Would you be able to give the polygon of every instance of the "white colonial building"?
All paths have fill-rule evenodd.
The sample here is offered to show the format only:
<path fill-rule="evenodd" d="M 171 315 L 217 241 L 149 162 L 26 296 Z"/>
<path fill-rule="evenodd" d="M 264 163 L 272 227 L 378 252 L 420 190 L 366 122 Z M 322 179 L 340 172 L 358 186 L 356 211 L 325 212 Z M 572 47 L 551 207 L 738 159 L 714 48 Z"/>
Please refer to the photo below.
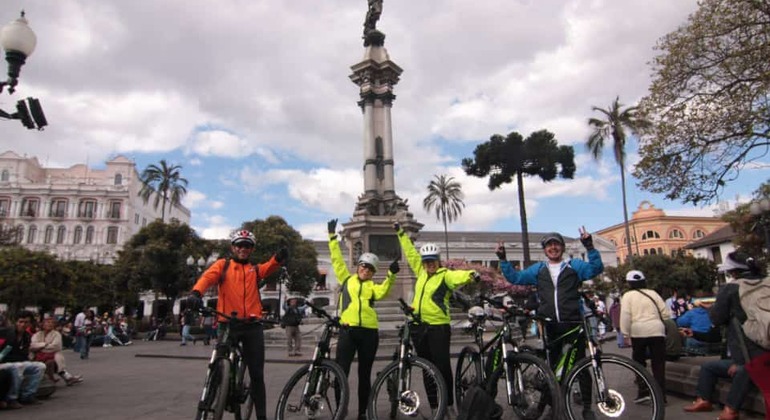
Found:
<path fill-rule="evenodd" d="M 123 156 L 118 156 L 106 162 L 106 167 L 102 169 L 89 168 L 86 164 L 77 164 L 67 168 L 53 168 L 41 166 L 36 157 L 21 156 L 11 151 L 0 154 L 0 223 L 4 229 L 15 229 L 17 242 L 28 249 L 49 252 L 64 260 L 92 260 L 99 263 L 112 263 L 122 245 L 143 227 L 161 216 L 161 207 L 153 208 L 154 196 L 146 204 L 138 194 L 142 185 L 134 162 Z M 175 218 L 184 223 L 189 223 L 191 213 L 184 206 L 178 205 L 166 210 L 166 218 Z"/>

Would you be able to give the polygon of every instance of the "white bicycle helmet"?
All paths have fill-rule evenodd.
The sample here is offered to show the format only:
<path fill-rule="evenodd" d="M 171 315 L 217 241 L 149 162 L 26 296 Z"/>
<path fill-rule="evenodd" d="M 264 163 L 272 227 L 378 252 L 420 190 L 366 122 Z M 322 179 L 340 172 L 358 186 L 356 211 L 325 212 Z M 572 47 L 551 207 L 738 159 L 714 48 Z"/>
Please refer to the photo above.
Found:
<path fill-rule="evenodd" d="M 246 242 L 251 244 L 252 246 L 256 246 L 256 239 L 252 232 L 245 230 L 237 230 L 231 234 L 231 245 L 235 245 Z"/>
<path fill-rule="evenodd" d="M 371 266 L 375 268 L 375 273 L 378 266 L 379 260 L 379 259 L 376 254 L 370 253 L 364 253 L 359 257 L 358 262 L 358 264 L 366 264 Z"/>
<path fill-rule="evenodd" d="M 422 261 L 435 260 L 439 260 L 440 248 L 436 244 L 432 243 L 426 243 L 420 248 L 419 252 L 421 256 Z"/>
<path fill-rule="evenodd" d="M 478 322 L 482 321 L 485 317 L 486 316 L 485 312 L 483 308 L 479 306 L 472 306 L 468 311 L 468 317 L 470 321 L 474 321 Z"/>

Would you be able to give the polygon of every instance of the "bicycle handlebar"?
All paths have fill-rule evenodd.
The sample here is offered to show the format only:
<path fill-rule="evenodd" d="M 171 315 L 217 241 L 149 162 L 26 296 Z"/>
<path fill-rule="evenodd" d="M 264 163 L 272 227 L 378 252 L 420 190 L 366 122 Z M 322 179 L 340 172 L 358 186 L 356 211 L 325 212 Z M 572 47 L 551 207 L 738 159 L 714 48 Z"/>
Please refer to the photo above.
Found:
<path fill-rule="evenodd" d="M 414 308 L 413 308 L 406 303 L 403 299 L 404 298 L 399 298 L 398 300 L 400 304 L 401 308 L 405 315 L 410 316 L 414 322 L 418 323 L 422 323 L 421 319 L 419 315 L 420 314 L 415 313 Z"/>
<path fill-rule="evenodd" d="M 229 315 L 219 311 L 213 308 L 206 307 L 198 308 L 198 312 L 205 315 L 210 314 L 216 315 L 220 316 L 224 318 L 229 322 L 244 324 L 263 324 L 278 325 L 279 323 L 278 321 L 270 320 L 263 318 L 258 318 L 254 316 L 250 316 L 249 318 L 238 318 L 237 315 L 238 315 L 237 311 L 233 311 Z"/>
<path fill-rule="evenodd" d="M 306 301 L 305 304 L 310 307 L 312 311 L 316 316 L 324 318 L 336 325 L 339 325 L 339 317 L 335 316 L 331 316 L 328 312 L 323 309 L 312 304 Z"/>

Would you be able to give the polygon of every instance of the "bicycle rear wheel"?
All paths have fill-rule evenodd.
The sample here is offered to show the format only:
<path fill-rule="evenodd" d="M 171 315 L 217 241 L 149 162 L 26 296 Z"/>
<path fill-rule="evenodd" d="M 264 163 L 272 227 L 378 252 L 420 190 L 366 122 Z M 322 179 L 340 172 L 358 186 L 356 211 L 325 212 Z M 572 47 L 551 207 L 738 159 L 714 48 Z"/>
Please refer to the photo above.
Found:
<path fill-rule="evenodd" d="M 458 360 L 455 373 L 455 403 L 457 407 L 460 407 L 465 394 L 471 387 L 481 383 L 482 374 L 480 357 L 477 351 L 470 347 L 464 347 L 461 351 Z"/>
<path fill-rule="evenodd" d="M 411 419 L 415 418 L 431 420 L 443 419 L 446 410 L 447 400 L 447 392 L 446 385 L 439 371 L 430 361 L 417 357 L 404 361 L 402 370 L 399 366 L 399 361 L 393 362 L 385 367 L 378 375 L 373 385 L 367 411 L 368 420 L 387 419 Z"/>
<path fill-rule="evenodd" d="M 490 378 L 487 391 L 492 395 L 498 395 L 497 401 L 501 404 L 504 413 L 513 413 L 516 418 L 529 420 L 558 418 L 563 411 L 562 397 L 558 384 L 553 373 L 547 363 L 533 354 L 527 353 L 508 352 L 507 359 L 508 368 L 507 377 L 504 368 L 497 369 Z M 502 402 L 498 396 L 506 396 L 506 400 Z M 507 388 L 510 383 L 510 394 Z"/>
<path fill-rule="evenodd" d="M 210 368 L 210 374 L 208 380 L 206 393 L 198 406 L 198 411 L 196 417 L 197 420 L 221 420 L 227 401 L 229 389 L 230 360 L 221 358 L 216 360 Z"/>
<path fill-rule="evenodd" d="M 346 375 L 338 364 L 330 360 L 322 360 L 318 366 L 310 371 L 310 364 L 306 364 L 294 373 L 280 394 L 275 416 L 277 420 L 306 418 L 337 420 L 344 419 L 346 415 L 350 391 Z M 307 393 L 304 392 L 307 386 Z"/>
<path fill-rule="evenodd" d="M 621 417 L 625 420 L 662 420 L 665 416 L 664 396 L 660 387 L 646 368 L 627 357 L 611 354 L 602 354 L 599 359 L 599 367 L 594 375 L 591 357 L 579 360 L 569 373 L 563 383 L 563 397 L 566 407 L 566 411 L 570 419 L 582 419 L 585 411 L 590 410 L 593 414 L 613 418 Z M 605 396 L 601 402 L 596 390 L 603 390 Z"/>

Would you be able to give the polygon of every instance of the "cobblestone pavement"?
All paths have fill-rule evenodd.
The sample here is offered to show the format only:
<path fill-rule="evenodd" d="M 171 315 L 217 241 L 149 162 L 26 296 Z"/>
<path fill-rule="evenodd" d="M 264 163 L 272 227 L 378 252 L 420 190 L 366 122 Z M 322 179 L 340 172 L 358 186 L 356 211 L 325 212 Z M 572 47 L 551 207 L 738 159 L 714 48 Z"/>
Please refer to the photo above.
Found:
<path fill-rule="evenodd" d="M 115 419 L 193 419 L 211 348 L 199 344 L 180 347 L 178 342 L 170 341 L 151 342 L 135 341 L 134 345 L 123 347 L 93 348 L 89 360 L 81 360 L 72 350 L 65 350 L 70 372 L 84 375 L 84 382 L 69 388 L 59 383 L 56 392 L 39 406 L 27 406 L 18 410 L 3 410 L 0 415 L 4 419 L 44 419 L 48 420 Z M 299 368 L 301 361 L 296 358 L 287 358 L 284 349 L 268 348 L 266 366 L 268 409 L 268 417 L 272 417 L 277 398 L 285 383 L 293 372 Z M 716 418 L 717 413 L 684 414 L 682 409 L 691 399 L 668 395 L 667 418 L 708 419 Z M 350 412 L 354 413 L 357 406 L 355 377 L 351 382 Z M 378 371 L 387 362 L 377 361 L 373 372 Z M 305 357 L 310 357 L 311 347 L 305 347 L 304 352 Z M 382 356 L 389 354 L 390 350 L 380 350 Z"/>

